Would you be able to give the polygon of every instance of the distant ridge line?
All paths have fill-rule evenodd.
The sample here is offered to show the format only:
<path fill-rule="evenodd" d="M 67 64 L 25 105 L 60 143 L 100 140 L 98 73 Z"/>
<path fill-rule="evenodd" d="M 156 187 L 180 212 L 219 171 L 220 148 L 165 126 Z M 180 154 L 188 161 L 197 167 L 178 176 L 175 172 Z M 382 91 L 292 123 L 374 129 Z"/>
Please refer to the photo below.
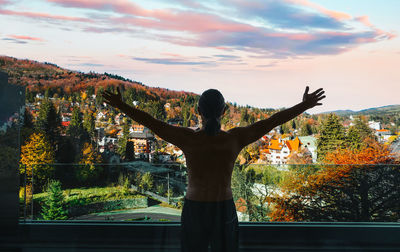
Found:
<path fill-rule="evenodd" d="M 319 113 L 320 114 L 330 114 L 332 113 L 343 116 L 346 115 L 358 115 L 376 113 L 400 113 L 400 104 L 396 104 L 394 105 L 387 105 L 378 107 L 374 107 L 360 110 L 356 111 L 352 110 L 338 110 L 330 111 Z"/>

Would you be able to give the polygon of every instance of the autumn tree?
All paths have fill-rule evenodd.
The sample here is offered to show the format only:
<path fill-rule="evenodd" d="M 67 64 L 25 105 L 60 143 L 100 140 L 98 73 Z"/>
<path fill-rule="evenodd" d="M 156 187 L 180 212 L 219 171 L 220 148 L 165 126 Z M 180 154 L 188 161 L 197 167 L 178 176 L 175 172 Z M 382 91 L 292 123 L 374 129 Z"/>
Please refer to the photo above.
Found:
<path fill-rule="evenodd" d="M 139 189 L 140 187 L 143 191 L 147 191 L 152 189 L 153 187 L 154 181 L 153 177 L 150 172 L 146 172 L 141 176 L 141 180 L 139 184 Z"/>
<path fill-rule="evenodd" d="M 398 165 L 394 165 L 395 160 L 387 147 L 371 139 L 367 139 L 365 147 L 359 150 L 355 149 L 339 149 L 326 154 L 325 161 L 332 165 L 326 165 L 321 169 L 313 173 L 300 172 L 293 175 L 288 183 L 282 189 L 283 193 L 270 199 L 275 206 L 274 210 L 271 214 L 272 219 L 278 221 L 376 221 L 398 221 L 400 218 L 398 201 L 400 197 L 398 186 L 400 182 L 400 169 Z"/>
<path fill-rule="evenodd" d="M 100 153 L 98 153 L 94 146 L 90 143 L 86 142 L 83 146 L 82 151 L 80 155 L 80 159 L 79 163 L 80 165 L 75 168 L 76 174 L 78 181 L 83 182 L 94 182 L 99 177 L 103 170 L 103 166 L 99 165 L 101 162 L 101 157 Z"/>
<path fill-rule="evenodd" d="M 21 159 L 20 174 L 25 174 L 25 166 L 26 168 L 26 175 L 29 180 L 32 176 L 32 169 L 33 171 L 35 185 L 43 186 L 47 179 L 52 177 L 54 171 L 54 167 L 49 164 L 55 163 L 55 156 L 54 151 L 50 143 L 42 133 L 33 133 L 29 138 L 26 143 L 21 148 Z"/>

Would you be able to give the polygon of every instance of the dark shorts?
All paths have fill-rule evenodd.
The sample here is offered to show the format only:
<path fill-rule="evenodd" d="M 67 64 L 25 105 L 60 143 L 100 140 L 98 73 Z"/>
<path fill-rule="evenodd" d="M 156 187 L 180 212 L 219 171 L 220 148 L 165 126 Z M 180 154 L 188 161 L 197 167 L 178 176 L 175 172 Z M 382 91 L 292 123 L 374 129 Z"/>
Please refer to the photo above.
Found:
<path fill-rule="evenodd" d="M 235 206 L 233 199 L 215 202 L 203 202 L 190 200 L 185 198 L 184 204 L 181 217 L 181 251 L 195 252 L 198 251 L 208 251 L 208 246 L 210 243 L 212 251 L 216 251 L 221 252 L 225 251 L 234 252 L 239 250 L 239 234 L 238 219 Z"/>

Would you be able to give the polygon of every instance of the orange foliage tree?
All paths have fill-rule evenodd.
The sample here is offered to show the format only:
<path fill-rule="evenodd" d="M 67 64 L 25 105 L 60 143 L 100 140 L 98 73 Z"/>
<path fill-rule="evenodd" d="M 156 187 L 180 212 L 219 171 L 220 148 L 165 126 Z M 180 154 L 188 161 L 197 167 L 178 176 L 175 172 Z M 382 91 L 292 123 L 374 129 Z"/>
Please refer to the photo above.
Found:
<path fill-rule="evenodd" d="M 33 169 L 33 173 L 35 186 L 43 186 L 48 179 L 54 175 L 54 168 L 51 164 L 55 163 L 55 156 L 54 151 L 50 143 L 46 138 L 44 134 L 40 133 L 33 133 L 29 138 L 25 144 L 21 148 L 21 159 L 20 174 L 24 176 L 26 168 L 27 183 L 31 183 L 32 173 Z"/>
<path fill-rule="evenodd" d="M 400 219 L 399 209 L 400 191 L 398 187 L 400 183 L 400 168 L 396 163 L 394 158 L 387 147 L 371 139 L 366 139 L 364 148 L 360 150 L 339 149 L 326 155 L 324 160 L 327 164 L 316 171 L 311 171 L 307 168 L 294 172 L 282 189 L 283 193 L 268 200 L 275 205 L 270 215 L 271 219 L 275 221 L 396 221 Z"/>

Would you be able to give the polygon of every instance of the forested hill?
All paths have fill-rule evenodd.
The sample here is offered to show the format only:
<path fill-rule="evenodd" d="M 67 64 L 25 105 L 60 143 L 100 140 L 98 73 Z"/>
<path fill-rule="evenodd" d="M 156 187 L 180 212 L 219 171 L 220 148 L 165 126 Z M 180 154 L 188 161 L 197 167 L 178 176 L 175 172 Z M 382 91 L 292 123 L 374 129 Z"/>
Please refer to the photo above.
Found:
<path fill-rule="evenodd" d="M 149 96 L 158 96 L 163 99 L 178 98 L 182 96 L 195 95 L 194 93 L 182 91 L 174 91 L 163 88 L 148 87 L 139 82 L 128 79 L 117 75 L 105 73 L 101 74 L 92 72 L 88 73 L 83 73 L 62 68 L 54 64 L 46 62 L 42 63 L 36 61 L 25 59 L 17 59 L 12 57 L 0 56 L 0 70 L 6 72 L 9 76 L 9 83 L 26 86 L 31 90 L 37 90 L 35 91 L 50 89 L 61 90 L 58 88 L 63 88 L 66 93 L 85 90 L 89 86 L 93 86 L 97 90 L 98 87 L 105 87 L 110 85 L 115 86 L 124 86 L 125 88 L 132 87 L 136 89 L 146 91 Z"/>
<path fill-rule="evenodd" d="M 400 105 L 389 105 L 385 106 L 370 108 L 357 111 L 349 110 L 340 110 L 325 112 L 322 114 L 328 114 L 332 113 L 336 114 L 340 116 L 359 115 L 376 115 L 395 114 L 399 114 L 400 112 Z"/>
<path fill-rule="evenodd" d="M 0 71 L 6 72 L 9 76 L 9 83 L 27 87 L 27 101 L 33 104 L 38 94 L 54 98 L 56 103 L 63 101 L 90 103 L 91 100 L 98 105 L 102 103 L 102 98 L 99 94 L 105 90 L 114 91 L 116 87 L 120 87 L 126 102 L 131 104 L 136 101 L 140 109 L 143 109 L 159 119 L 165 121 L 172 120 L 177 122 L 183 126 L 197 126 L 199 121 L 199 116 L 195 109 L 199 95 L 191 92 L 181 91 L 175 91 L 163 88 L 150 87 L 145 85 L 140 82 L 132 80 L 116 75 L 108 73 L 103 74 L 92 72 L 86 73 L 65 69 L 49 62 L 41 63 L 36 61 L 25 59 L 17 59 L 12 57 L 0 56 Z M 249 106 L 238 106 L 235 104 L 227 103 L 228 107 L 227 111 L 222 119 L 222 124 L 225 129 L 231 128 L 240 125 L 247 125 L 261 119 L 266 118 L 276 110 L 272 109 L 265 109 L 253 108 Z M 93 113 L 97 108 L 93 108 Z"/>

